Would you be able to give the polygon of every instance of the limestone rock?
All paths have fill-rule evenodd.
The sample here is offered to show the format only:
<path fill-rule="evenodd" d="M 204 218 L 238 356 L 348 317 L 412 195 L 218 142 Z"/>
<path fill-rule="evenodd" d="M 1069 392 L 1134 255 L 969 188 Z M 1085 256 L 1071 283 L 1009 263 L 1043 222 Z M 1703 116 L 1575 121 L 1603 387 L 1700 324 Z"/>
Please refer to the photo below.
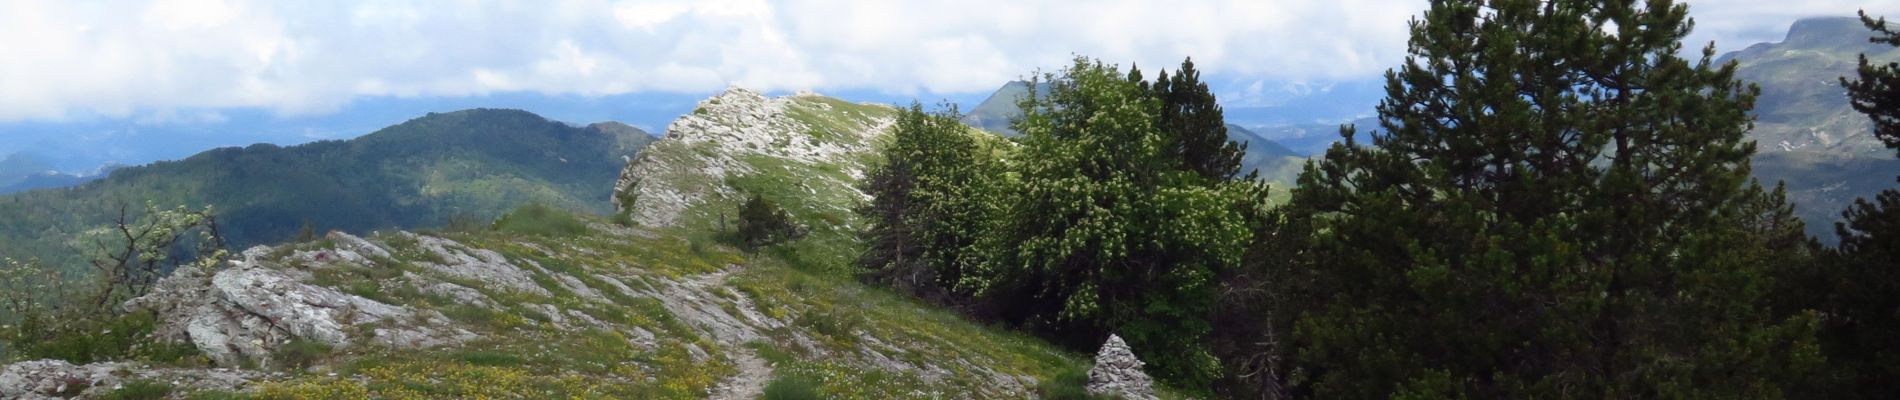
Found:
<path fill-rule="evenodd" d="M 261 259 L 266 257 L 273 251 L 273 247 L 262 245 L 257 245 L 244 250 L 240 254 L 244 261 L 250 263 L 254 263 Z"/>
<path fill-rule="evenodd" d="M 486 308 L 496 308 L 497 306 L 488 296 L 475 289 L 448 282 L 434 281 L 413 273 L 405 272 L 403 277 L 426 294 L 443 296 L 453 299 L 456 303 Z"/>
<path fill-rule="evenodd" d="M 422 263 L 424 267 L 455 277 L 483 282 L 505 290 L 541 296 L 551 296 L 550 292 L 534 281 L 530 272 L 512 263 L 499 253 L 485 249 L 472 249 L 455 241 L 431 236 L 410 234 L 404 231 L 403 235 L 417 241 L 421 248 L 444 262 L 439 264 L 427 262 Z"/>
<path fill-rule="evenodd" d="M 148 295 L 128 302 L 125 308 L 153 310 L 161 322 L 154 339 L 191 343 L 220 365 L 240 365 L 247 361 L 259 361 L 268 366 L 275 347 L 293 339 L 304 339 L 339 347 L 353 344 L 350 328 L 362 325 L 376 326 L 375 343 L 402 348 L 429 347 L 458 342 L 472 337 L 472 333 L 447 327 L 447 321 L 434 312 L 419 314 L 413 310 L 339 292 L 333 289 L 303 283 L 281 271 L 251 263 L 237 262 L 213 275 L 199 268 L 184 268 L 161 280 Z"/>
<path fill-rule="evenodd" d="M 1089 370 L 1089 380 L 1086 388 L 1089 393 L 1097 395 L 1116 395 L 1135 400 L 1155 399 L 1152 379 L 1141 370 L 1145 364 L 1137 359 L 1125 342 L 1116 335 L 1111 335 L 1095 357 L 1095 366 Z"/>
<path fill-rule="evenodd" d="M 117 379 L 113 374 L 116 368 L 100 365 L 78 366 L 59 360 L 41 360 L 16 363 L 0 368 L 0 398 L 13 399 L 48 399 L 72 397 L 92 387 L 109 384 Z"/>
<path fill-rule="evenodd" d="M 121 387 L 128 382 L 138 380 L 154 381 L 170 383 L 176 388 L 192 388 L 231 391 L 240 389 L 261 378 L 258 372 L 223 369 L 182 369 L 166 368 L 152 369 L 127 363 L 108 362 L 82 365 L 75 365 L 59 360 L 34 360 L 0 366 L 0 399 L 21 399 L 28 400 L 74 398 L 97 398 Z"/>
<path fill-rule="evenodd" d="M 625 168 L 615 185 L 614 210 L 624 213 L 641 226 L 658 227 L 674 225 L 692 206 L 713 200 L 739 198 L 742 194 L 722 183 L 728 178 L 756 172 L 750 159 L 765 157 L 794 164 L 840 166 L 854 181 L 836 180 L 801 182 L 802 186 L 823 185 L 833 190 L 857 192 L 854 180 L 862 177 L 861 155 L 874 151 L 872 138 L 884 133 L 895 119 L 832 111 L 832 106 L 814 95 L 769 98 L 747 89 L 733 88 L 699 103 L 695 111 L 671 123 L 664 139 L 642 150 Z M 842 114 L 845 126 L 820 125 L 797 117 L 813 113 Z"/>

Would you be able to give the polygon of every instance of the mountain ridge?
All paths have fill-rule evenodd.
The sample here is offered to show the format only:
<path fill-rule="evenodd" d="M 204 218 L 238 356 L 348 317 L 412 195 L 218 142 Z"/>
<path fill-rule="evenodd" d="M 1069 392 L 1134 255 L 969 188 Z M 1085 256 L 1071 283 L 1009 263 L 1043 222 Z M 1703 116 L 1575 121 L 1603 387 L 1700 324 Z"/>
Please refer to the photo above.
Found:
<path fill-rule="evenodd" d="M 338 231 L 313 240 L 252 247 L 219 268 L 180 270 L 126 307 L 157 313 L 156 338 L 196 349 L 197 364 L 158 367 L 118 361 L 78 365 L 56 361 L 34 361 L 0 366 L 0 397 L 57 392 L 43 382 L 74 380 L 81 397 L 103 397 L 145 381 L 170 382 L 167 393 L 247 398 L 577 397 L 757 399 L 779 381 L 795 382 L 829 398 L 1022 398 L 1036 395 L 1044 383 L 1082 373 L 1087 359 L 1027 336 L 979 324 L 896 293 L 859 284 L 846 270 L 860 247 L 852 204 L 863 200 L 855 184 L 888 138 L 896 108 L 808 95 L 769 98 L 745 89 L 731 89 L 670 125 L 666 136 L 617 166 L 622 179 L 600 179 L 628 218 L 612 222 L 596 216 L 576 216 L 578 231 L 563 234 L 519 229 L 506 224 L 425 232 L 381 231 L 361 237 Z M 794 242 L 747 254 L 722 239 L 728 211 L 747 195 L 770 197 L 812 233 Z"/>
<path fill-rule="evenodd" d="M 120 205 L 159 204 L 216 207 L 225 236 L 238 246 L 288 239 L 306 224 L 318 232 L 334 229 L 359 233 L 382 228 L 436 226 L 455 218 L 488 219 L 522 203 L 535 202 L 596 213 L 609 211 L 610 190 L 587 182 L 612 180 L 613 170 L 653 138 L 631 127 L 596 124 L 594 128 L 572 126 L 520 110 L 474 109 L 447 113 L 431 113 L 346 141 L 330 140 L 285 147 L 267 144 L 212 149 L 181 159 L 113 170 L 103 178 L 70 188 L 17 193 L 0 197 L 0 201 L 15 205 L 0 210 L 0 253 L 20 259 L 39 257 L 49 262 L 68 261 L 60 241 L 81 230 L 107 222 Z"/>
<path fill-rule="evenodd" d="M 1872 133 L 1871 121 L 1851 108 L 1838 78 L 1854 78 L 1859 55 L 1864 53 L 1874 62 L 1900 61 L 1900 49 L 1866 41 L 1875 34 L 1854 17 L 1822 17 L 1802 19 L 1792 24 L 1784 41 L 1751 45 L 1743 50 L 1722 55 L 1719 62 L 1737 62 L 1737 78 L 1757 84 L 1762 89 L 1754 113 L 1759 119 L 1746 137 L 1759 143 L 1753 162 L 1753 176 L 1770 186 L 1780 182 L 1787 184 L 1789 198 L 1808 227 L 1807 233 L 1829 244 L 1835 241 L 1834 223 L 1840 219 L 1840 213 L 1856 198 L 1869 196 L 1893 185 L 1893 176 L 1900 172 L 1900 163 Z"/>

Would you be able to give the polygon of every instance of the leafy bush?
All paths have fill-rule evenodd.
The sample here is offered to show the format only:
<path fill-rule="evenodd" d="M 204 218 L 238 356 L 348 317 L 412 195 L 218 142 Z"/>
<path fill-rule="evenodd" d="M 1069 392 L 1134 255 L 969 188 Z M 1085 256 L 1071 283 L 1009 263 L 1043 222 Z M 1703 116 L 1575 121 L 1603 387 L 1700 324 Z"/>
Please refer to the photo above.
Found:
<path fill-rule="evenodd" d="M 300 338 L 291 340 L 280 347 L 275 353 L 281 366 L 286 369 L 301 370 L 309 367 L 329 357 L 334 349 L 328 344 Z"/>
<path fill-rule="evenodd" d="M 76 313 L 56 314 L 46 311 L 30 311 L 18 320 L 0 327 L 0 341 L 8 344 L 6 357 L 13 359 L 58 359 L 78 364 L 134 358 L 153 358 L 163 362 L 175 362 L 196 354 L 195 348 L 150 342 L 149 335 L 155 330 L 156 318 L 149 313 L 143 312 L 119 316 L 91 313 Z"/>
<path fill-rule="evenodd" d="M 537 203 L 532 203 L 520 207 L 500 217 L 493 223 L 492 228 L 497 231 L 542 236 L 575 236 L 587 232 L 587 225 L 572 213 Z"/>
<path fill-rule="evenodd" d="M 816 332 L 831 338 L 848 341 L 857 338 L 856 332 L 861 329 L 866 323 L 865 317 L 859 313 L 842 310 L 815 310 L 801 314 L 795 324 L 811 329 Z M 840 307 L 848 309 L 850 307 Z"/>
<path fill-rule="evenodd" d="M 770 382 L 764 389 L 763 398 L 769 400 L 793 400 L 820 399 L 816 385 L 805 379 L 790 377 L 781 377 Z"/>
<path fill-rule="evenodd" d="M 1036 389 L 1038 398 L 1050 400 L 1107 400 L 1121 398 L 1117 396 L 1108 396 L 1094 395 L 1087 392 L 1088 375 L 1086 369 L 1071 369 L 1064 372 L 1052 379 L 1040 382 Z"/>
<path fill-rule="evenodd" d="M 74 242 L 94 244 L 81 254 L 90 258 L 91 270 L 81 273 L 66 272 L 35 260 L 6 259 L 0 266 L 0 343 L 7 359 L 59 359 L 78 364 L 134 358 L 175 364 L 197 354 L 194 347 L 170 343 L 154 343 L 150 337 L 156 326 L 156 317 L 146 311 L 129 311 L 119 308 L 124 301 L 147 294 L 161 277 L 179 268 L 214 269 L 227 254 L 212 210 L 181 207 L 166 210 L 148 202 L 142 215 L 122 207 L 113 223 L 83 232 Z"/>
<path fill-rule="evenodd" d="M 773 201 L 755 194 L 742 205 L 739 213 L 738 230 L 739 238 L 744 246 L 749 249 L 756 249 L 796 237 L 798 233 L 797 229 L 790 221 L 789 215 Z"/>

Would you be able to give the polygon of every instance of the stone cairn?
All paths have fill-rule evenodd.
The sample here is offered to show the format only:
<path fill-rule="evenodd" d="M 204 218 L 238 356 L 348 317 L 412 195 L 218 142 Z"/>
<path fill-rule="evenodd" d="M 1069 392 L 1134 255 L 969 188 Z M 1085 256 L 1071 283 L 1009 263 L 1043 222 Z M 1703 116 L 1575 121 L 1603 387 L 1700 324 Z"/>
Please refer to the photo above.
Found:
<path fill-rule="evenodd" d="M 1089 379 L 1086 389 L 1091 395 L 1117 396 L 1133 400 L 1150 400 L 1157 399 L 1154 393 L 1152 379 L 1141 370 L 1145 364 L 1136 357 L 1125 342 L 1118 335 L 1111 335 L 1095 357 L 1095 364 L 1089 371 Z"/>

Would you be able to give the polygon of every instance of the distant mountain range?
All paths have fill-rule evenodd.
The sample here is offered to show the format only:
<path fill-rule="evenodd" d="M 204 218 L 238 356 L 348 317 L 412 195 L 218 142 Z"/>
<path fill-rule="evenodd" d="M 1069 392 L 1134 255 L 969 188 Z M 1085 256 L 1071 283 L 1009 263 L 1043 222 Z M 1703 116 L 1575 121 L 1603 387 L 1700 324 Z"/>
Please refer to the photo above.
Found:
<path fill-rule="evenodd" d="M 32 191 L 0 196 L 0 256 L 58 258 L 73 234 L 110 221 L 121 205 L 138 210 L 148 201 L 161 205 L 215 206 L 226 237 L 238 246 L 278 241 L 293 237 L 306 222 L 318 232 L 334 229 L 357 232 L 375 229 L 437 226 L 458 215 L 482 222 L 521 204 L 536 202 L 567 209 L 603 213 L 610 210 L 611 184 L 628 159 L 655 138 L 639 129 L 613 121 L 577 127 L 520 110 L 476 109 L 447 113 L 433 113 L 347 141 L 323 141 L 287 147 L 264 144 L 214 149 L 183 159 L 115 170 L 104 178 L 70 188 Z"/>
<path fill-rule="evenodd" d="M 1758 120 L 1749 137 L 1758 142 L 1758 155 L 1753 159 L 1754 175 L 1766 183 L 1785 182 L 1799 215 L 1809 224 L 1809 233 L 1829 243 L 1837 239 L 1832 226 L 1844 208 L 1858 197 L 1869 197 L 1883 189 L 1895 187 L 1895 176 L 1900 174 L 1900 161 L 1873 136 L 1869 118 L 1852 110 L 1838 78 L 1855 76 L 1858 56 L 1863 53 L 1876 62 L 1900 61 L 1900 51 L 1889 45 L 1869 43 L 1867 39 L 1874 34 L 1854 18 L 1815 18 L 1796 21 L 1782 42 L 1757 44 L 1721 57 L 1720 62 L 1738 62 L 1738 78 L 1757 83 L 1762 91 L 1755 110 Z"/>
<path fill-rule="evenodd" d="M 1279 82 L 1276 87 L 1269 87 L 1265 81 L 1239 91 L 1229 90 L 1215 93 L 1224 101 L 1224 115 L 1229 123 L 1251 127 L 1317 124 L 1335 126 L 1339 123 L 1372 116 L 1374 112 L 1373 106 L 1385 95 L 1383 78 L 1375 76 L 1369 79 L 1331 82 Z"/>
<path fill-rule="evenodd" d="M 115 164 L 109 164 L 91 172 L 74 174 L 57 171 L 51 165 L 28 153 L 18 152 L 0 159 L 0 194 L 5 194 L 37 189 L 67 187 L 74 186 L 102 177 L 107 173 L 122 166 Z"/>

